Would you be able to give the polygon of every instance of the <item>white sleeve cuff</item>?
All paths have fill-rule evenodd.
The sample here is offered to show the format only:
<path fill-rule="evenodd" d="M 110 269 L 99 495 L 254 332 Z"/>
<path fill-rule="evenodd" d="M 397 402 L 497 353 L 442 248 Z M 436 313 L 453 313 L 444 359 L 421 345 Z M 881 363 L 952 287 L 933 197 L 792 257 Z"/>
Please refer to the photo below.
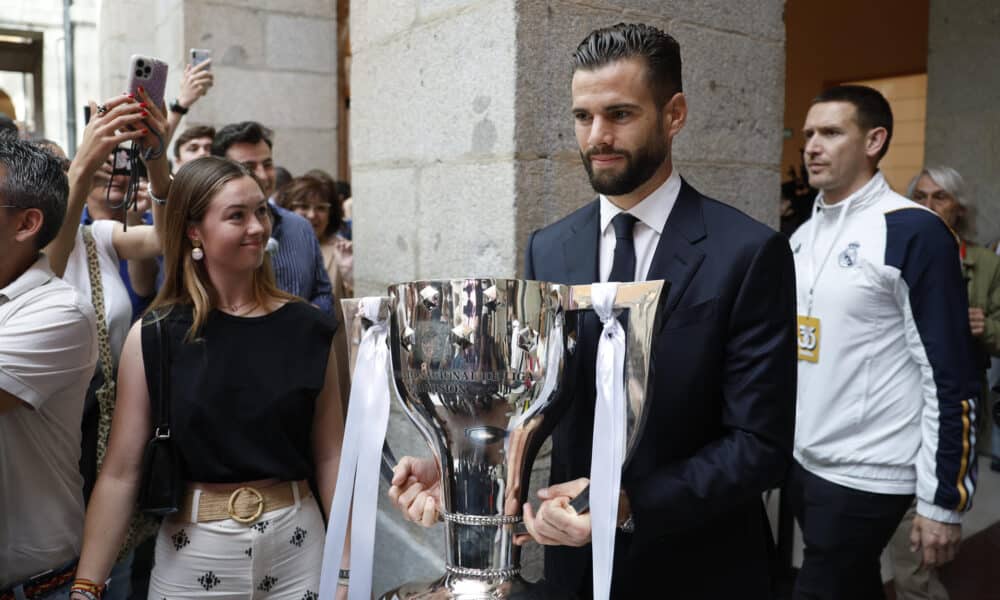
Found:
<path fill-rule="evenodd" d="M 918 498 L 917 507 L 917 514 L 928 519 L 939 522 L 953 524 L 960 524 L 962 520 L 962 513 L 957 511 L 950 510 L 924 501 Z"/>

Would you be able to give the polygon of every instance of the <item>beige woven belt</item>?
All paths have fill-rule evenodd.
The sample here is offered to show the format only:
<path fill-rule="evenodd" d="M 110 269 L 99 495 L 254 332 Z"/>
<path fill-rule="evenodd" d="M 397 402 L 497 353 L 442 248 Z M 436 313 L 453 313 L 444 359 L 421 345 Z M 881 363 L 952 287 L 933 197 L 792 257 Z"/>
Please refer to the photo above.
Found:
<path fill-rule="evenodd" d="M 177 518 L 194 522 L 204 522 L 230 519 L 249 525 L 255 522 L 266 512 L 294 505 L 297 499 L 301 501 L 311 496 L 309 485 L 305 480 L 304 481 L 282 482 L 263 488 L 236 485 L 230 490 L 223 491 L 192 488 L 187 491 Z M 197 514 L 193 512 L 197 502 Z"/>

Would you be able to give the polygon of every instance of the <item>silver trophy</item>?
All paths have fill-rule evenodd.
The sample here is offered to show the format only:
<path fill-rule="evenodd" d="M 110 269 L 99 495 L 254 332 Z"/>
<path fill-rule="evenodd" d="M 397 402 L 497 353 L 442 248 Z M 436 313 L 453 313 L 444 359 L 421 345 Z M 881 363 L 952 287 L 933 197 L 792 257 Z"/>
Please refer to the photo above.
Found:
<path fill-rule="evenodd" d="M 391 286 L 381 308 L 391 313 L 389 343 L 396 389 L 405 412 L 429 445 L 441 475 L 441 516 L 445 524 L 446 573 L 435 581 L 406 584 L 383 595 L 383 600 L 514 598 L 551 598 L 554 593 L 520 577 L 520 548 L 511 542 L 521 523 L 534 458 L 571 399 L 563 391 L 564 366 L 574 353 L 581 316 L 591 307 L 590 286 L 567 286 L 534 281 L 483 278 L 408 282 Z M 640 437 L 650 385 L 650 355 L 665 293 L 663 281 L 618 285 L 614 308 L 624 310 L 627 332 L 625 373 L 627 410 L 626 457 L 630 456 Z M 354 365 L 354 350 L 368 324 L 358 313 L 358 300 L 342 301 Z M 394 459 L 386 446 L 382 474 L 390 478 Z M 587 510 L 587 492 L 573 502 L 579 512 Z"/>

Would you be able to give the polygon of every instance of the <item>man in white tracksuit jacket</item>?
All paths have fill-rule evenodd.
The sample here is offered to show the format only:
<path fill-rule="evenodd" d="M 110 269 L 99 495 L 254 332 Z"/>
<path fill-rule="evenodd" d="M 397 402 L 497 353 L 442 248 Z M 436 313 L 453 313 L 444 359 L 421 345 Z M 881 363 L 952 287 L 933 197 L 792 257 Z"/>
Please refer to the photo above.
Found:
<path fill-rule="evenodd" d="M 875 90 L 860 86 L 839 86 L 822 93 L 812 104 L 805 123 L 805 159 L 812 185 L 820 190 L 813 216 L 790 238 L 796 266 L 799 346 L 798 393 L 793 467 L 786 489 L 805 538 L 804 561 L 796 583 L 795 598 L 863 599 L 883 597 L 878 558 L 916 494 L 917 510 L 911 540 L 923 550 L 924 565 L 934 566 L 951 560 L 958 546 L 962 513 L 970 508 L 975 486 L 974 419 L 978 381 L 973 366 L 973 343 L 967 321 L 968 307 L 956 238 L 936 215 L 891 190 L 877 167 L 891 139 L 892 117 L 888 102 Z"/>

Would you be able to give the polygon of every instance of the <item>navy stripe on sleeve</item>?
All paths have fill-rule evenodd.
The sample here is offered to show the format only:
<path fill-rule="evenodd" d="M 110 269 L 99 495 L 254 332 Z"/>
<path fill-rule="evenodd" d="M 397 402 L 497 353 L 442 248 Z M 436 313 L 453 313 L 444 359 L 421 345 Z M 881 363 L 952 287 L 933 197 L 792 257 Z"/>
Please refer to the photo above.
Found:
<path fill-rule="evenodd" d="M 898 268 L 909 289 L 909 300 L 913 317 L 933 373 L 939 412 L 939 429 L 935 455 L 937 486 L 933 501 L 935 505 L 958 511 L 968 510 L 975 482 L 973 437 L 974 433 L 974 405 L 979 392 L 979 379 L 976 369 L 974 343 L 968 325 L 968 300 L 956 239 L 941 219 L 931 212 L 916 207 L 889 212 L 885 216 L 887 227 L 885 265 Z"/>

